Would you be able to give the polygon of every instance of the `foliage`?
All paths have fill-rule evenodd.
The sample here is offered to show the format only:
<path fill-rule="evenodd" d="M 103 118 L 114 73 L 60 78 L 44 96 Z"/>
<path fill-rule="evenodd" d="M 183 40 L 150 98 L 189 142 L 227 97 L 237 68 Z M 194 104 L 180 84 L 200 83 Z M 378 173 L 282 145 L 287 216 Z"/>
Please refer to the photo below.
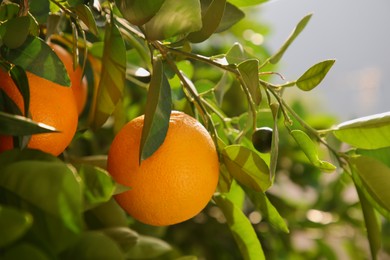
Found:
<path fill-rule="evenodd" d="M 243 7 L 260 4 L 267 1 L 215 0 L 152 1 L 124 0 L 108 1 L 52 0 L 16 1 L 0 1 L 0 68 L 9 71 L 20 90 L 26 89 L 25 70 L 67 87 L 70 82 L 64 66 L 47 44 L 48 39 L 72 50 L 75 64 L 81 63 L 88 78 L 90 90 L 87 108 L 79 119 L 79 130 L 68 150 L 58 158 L 35 150 L 16 149 L 0 154 L 0 259 L 67 259 L 71 258 L 94 259 L 98 256 L 109 259 L 161 258 L 166 259 L 299 259 L 338 258 L 364 259 L 390 255 L 390 240 L 382 234 L 389 232 L 390 200 L 390 116 L 390 112 L 336 124 L 332 117 L 313 118 L 299 102 L 289 104 L 284 100 L 289 88 L 295 87 L 303 91 L 310 91 L 319 85 L 334 64 L 335 60 L 325 60 L 313 65 L 296 80 L 287 81 L 275 70 L 283 55 L 309 22 L 313 14 L 303 17 L 277 52 L 272 54 L 262 45 L 251 41 L 251 36 L 264 36 L 268 27 L 250 18 L 253 9 Z M 220 158 L 220 180 L 214 197 L 207 208 L 194 219 L 175 226 L 158 228 L 142 225 L 126 215 L 111 197 L 126 189 L 113 181 L 105 169 L 107 150 L 115 134 L 127 121 L 144 112 L 148 122 L 143 129 L 141 158 L 145 159 L 156 151 L 164 139 L 169 114 L 172 109 L 181 110 L 194 116 L 206 126 L 216 144 Z M 10 110 L 8 96 L 0 92 L 0 134 L 24 136 L 55 130 Z M 252 134 L 260 127 L 273 128 L 270 153 L 258 153 L 251 141 Z M 282 83 L 274 84 L 274 77 L 282 77 Z M 21 91 L 27 105 L 29 94 Z"/>

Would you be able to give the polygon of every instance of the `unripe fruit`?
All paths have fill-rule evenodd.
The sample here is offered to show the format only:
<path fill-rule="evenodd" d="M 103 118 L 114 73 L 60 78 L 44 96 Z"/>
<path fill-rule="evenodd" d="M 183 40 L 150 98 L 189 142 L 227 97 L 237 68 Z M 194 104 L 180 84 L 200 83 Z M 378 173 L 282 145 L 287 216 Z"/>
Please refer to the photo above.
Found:
<path fill-rule="evenodd" d="M 255 132 L 252 135 L 252 143 L 256 150 L 262 153 L 266 153 L 270 152 L 272 144 L 272 137 L 273 131 L 271 128 L 267 127 L 260 127 L 262 128 L 257 128 Z"/>

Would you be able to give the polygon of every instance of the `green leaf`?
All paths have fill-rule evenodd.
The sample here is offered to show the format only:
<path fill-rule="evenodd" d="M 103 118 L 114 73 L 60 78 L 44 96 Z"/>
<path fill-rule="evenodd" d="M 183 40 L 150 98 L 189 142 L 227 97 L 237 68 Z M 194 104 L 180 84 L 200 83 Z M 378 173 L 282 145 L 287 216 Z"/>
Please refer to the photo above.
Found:
<path fill-rule="evenodd" d="M 172 248 L 169 244 L 162 240 L 153 237 L 147 236 L 141 236 L 141 234 L 138 238 L 137 243 L 131 248 L 126 252 L 126 259 L 130 259 L 151 258 L 156 258 L 172 250 Z"/>
<path fill-rule="evenodd" d="M 123 252 L 126 252 L 132 248 L 137 242 L 139 237 L 138 233 L 134 231 L 127 227 L 111 227 L 109 228 L 101 229 L 102 232 L 113 240 L 119 245 Z"/>
<path fill-rule="evenodd" d="M 14 115 L 0 111 L 0 134 L 11 135 L 29 135 L 41 133 L 56 132 L 56 129 L 50 126 L 46 125 L 42 123 L 38 123 L 28 118 L 22 116 Z"/>
<path fill-rule="evenodd" d="M 18 5 L 14 3 L 6 3 L 8 4 L 4 4 L 0 5 L 0 21 L 5 21 L 13 18 L 16 17 L 19 11 L 19 5 Z"/>
<path fill-rule="evenodd" d="M 239 43 L 235 43 L 232 47 L 226 54 L 226 60 L 227 60 L 229 64 L 238 64 L 247 60 L 247 57 L 244 50 L 243 46 Z"/>
<path fill-rule="evenodd" d="M 390 219 L 390 168 L 381 162 L 371 157 L 361 156 L 357 156 L 349 159 L 349 160 L 353 167 L 352 171 L 355 184 L 359 187 L 366 197 L 370 202 L 381 214 Z"/>
<path fill-rule="evenodd" d="M 105 123 L 107 119 L 113 112 L 117 103 L 122 97 L 125 84 L 126 68 L 126 50 L 124 42 L 120 33 L 112 18 L 111 23 L 107 23 L 105 31 L 104 50 L 103 48 L 102 67 L 101 76 L 96 95 L 92 106 L 90 118 L 90 123 L 93 128 L 98 128 Z"/>
<path fill-rule="evenodd" d="M 28 36 L 26 40 L 20 47 L 13 49 L 9 49 L 6 53 L 4 58 L 14 64 L 18 65 L 24 69 L 38 76 L 39 76 L 63 86 L 70 86 L 70 80 L 68 74 L 64 65 L 62 62 L 52 49 L 42 40 L 38 37 Z"/>
<path fill-rule="evenodd" d="M 336 170 L 336 166 L 326 161 L 323 161 L 319 159 L 317 151 L 316 146 L 309 136 L 307 134 L 300 130 L 294 130 L 290 132 L 290 133 L 307 157 L 312 164 L 322 170 L 328 172 L 332 172 Z"/>
<path fill-rule="evenodd" d="M 89 231 L 83 233 L 81 239 L 69 250 L 63 253 L 66 259 L 76 259 L 91 260 L 100 259 L 121 260 L 125 258 L 121 250 L 117 244 L 109 237 L 103 233 L 98 231 Z"/>
<path fill-rule="evenodd" d="M 360 118 L 342 123 L 331 129 L 336 137 L 343 142 L 347 143 L 358 148 L 367 149 L 377 149 L 386 147 L 390 146 L 390 111 L 385 113 L 377 114 L 370 116 Z"/>
<path fill-rule="evenodd" d="M 32 216 L 28 213 L 17 209 L 13 207 L 5 206 L 0 204 L 0 229 L 2 233 L 0 237 L 0 248 L 2 248 L 9 245 L 18 239 L 22 237 L 31 226 L 33 220 Z"/>
<path fill-rule="evenodd" d="M 279 104 L 277 103 L 271 103 L 270 106 L 274 122 L 272 137 L 271 149 L 270 164 L 270 173 L 272 180 L 274 180 L 276 172 L 278 162 L 279 146 L 279 137 L 278 122 Z"/>
<path fill-rule="evenodd" d="M 244 190 L 254 205 L 261 213 L 268 222 L 276 229 L 289 234 L 289 230 L 285 220 L 283 218 L 269 200 L 265 193 L 261 192 L 257 192 L 246 188 L 244 186 Z"/>
<path fill-rule="evenodd" d="M 226 2 L 225 10 L 222 18 L 220 22 L 218 27 L 215 32 L 222 32 L 228 29 L 239 22 L 241 20 L 245 17 L 245 15 L 243 11 L 228 2 Z"/>
<path fill-rule="evenodd" d="M 128 222 L 127 217 L 124 211 L 116 202 L 113 197 L 107 202 L 99 205 L 85 212 L 85 220 L 88 227 L 95 229 L 99 229 L 113 227 L 128 227 Z"/>
<path fill-rule="evenodd" d="M 248 260 L 253 259 L 260 260 L 265 259 L 264 253 L 261 246 L 260 242 L 253 227 L 250 222 L 246 217 L 245 214 L 223 195 L 213 197 L 217 205 L 223 212 L 226 219 L 228 225 L 239 248 L 243 259 Z"/>
<path fill-rule="evenodd" d="M 147 22 L 159 11 L 165 0 L 114 0 L 117 6 L 121 12 L 124 18 L 133 24 L 139 26 L 144 24 Z"/>
<path fill-rule="evenodd" d="M 1 260 L 11 260 L 20 259 L 39 260 L 48 260 L 50 259 L 42 250 L 35 246 L 31 244 L 23 242 L 6 250 L 2 256 Z"/>
<path fill-rule="evenodd" d="M 302 18 L 295 28 L 291 34 L 282 46 L 269 60 L 270 63 L 274 64 L 278 63 L 284 54 L 285 52 L 292 43 L 303 30 L 305 28 L 309 21 L 312 15 L 313 14 L 309 14 Z"/>
<path fill-rule="evenodd" d="M 253 101 L 256 105 L 259 105 L 261 101 L 262 97 L 260 89 L 258 70 L 259 72 L 259 61 L 256 59 L 250 59 L 243 62 L 238 65 L 238 69 L 243 81 L 246 84 L 243 87 L 248 89 Z"/>
<path fill-rule="evenodd" d="M 156 59 L 153 64 L 153 73 L 148 92 L 145 112 L 144 125 L 142 131 L 140 150 L 140 162 L 151 156 L 160 146 L 164 142 L 168 129 L 171 110 L 171 93 L 169 83 L 164 73 L 162 60 Z"/>
<path fill-rule="evenodd" d="M 76 166 L 78 173 L 82 180 L 84 188 L 84 198 L 85 208 L 88 209 L 96 206 L 100 204 L 108 201 L 114 193 L 116 187 L 115 182 L 112 178 L 107 172 L 100 168 L 89 165 L 84 164 Z"/>
<path fill-rule="evenodd" d="M 386 148 L 382 148 L 373 150 L 367 150 L 357 149 L 356 152 L 357 154 L 375 158 L 381 162 L 386 165 L 390 168 L 390 147 L 384 147 Z"/>
<path fill-rule="evenodd" d="M 10 67 L 9 73 L 12 79 L 17 87 L 19 91 L 22 95 L 24 103 L 24 115 L 27 116 L 31 113 L 29 112 L 30 100 L 30 92 L 28 80 L 26 73 L 24 69 L 17 65 Z"/>
<path fill-rule="evenodd" d="M 229 72 L 224 72 L 222 76 L 216 85 L 215 84 L 214 90 L 215 98 L 218 105 L 219 106 L 221 107 L 222 105 L 223 99 L 226 93 L 230 88 L 232 84 L 232 79 Z"/>
<path fill-rule="evenodd" d="M 219 25 L 225 10 L 226 0 L 213 0 L 202 15 L 202 27 L 200 30 L 190 33 L 187 38 L 194 43 L 199 43 L 204 41 L 207 39 L 215 32 Z"/>
<path fill-rule="evenodd" d="M 70 9 L 75 12 L 79 19 L 84 23 L 91 33 L 92 33 L 97 36 L 98 36 L 99 32 L 97 27 L 96 22 L 92 13 L 90 9 L 87 5 L 81 4 Z"/>
<path fill-rule="evenodd" d="M 309 91 L 313 89 L 321 83 L 321 82 L 327 74 L 335 62 L 335 60 L 325 60 L 314 65 L 310 68 L 296 81 L 296 85 L 302 90 L 307 91 Z"/>
<path fill-rule="evenodd" d="M 150 21 L 145 24 L 145 29 L 146 37 L 150 40 L 161 40 L 176 36 L 190 33 L 201 29 L 202 25 L 201 10 L 199 0 L 184 0 L 180 1 L 172 0 L 165 0 L 159 11 L 157 13 Z"/>
<path fill-rule="evenodd" d="M 35 19 L 36 19 L 39 24 L 43 24 L 46 23 L 50 12 L 50 1 L 44 0 L 35 0 L 29 2 L 29 14 L 30 12 Z"/>
<path fill-rule="evenodd" d="M 29 33 L 30 23 L 30 17 L 26 16 L 22 16 L 20 17 L 16 17 L 7 21 L 4 23 L 0 25 L 0 37 L 4 44 L 9 48 L 14 49 L 20 47 L 25 41 L 26 40 Z"/>
<path fill-rule="evenodd" d="M 67 165 L 60 161 L 43 161 L 22 160 L 9 163 L 2 167 L 0 172 L 0 202 L 18 207 L 31 213 L 35 221 L 30 230 L 31 235 L 37 240 L 42 241 L 52 248 L 55 252 L 59 252 L 75 242 L 83 227 L 82 212 L 82 198 L 80 182 L 72 169 Z"/>
<path fill-rule="evenodd" d="M 229 0 L 229 2 L 237 6 L 242 7 L 257 5 L 270 1 L 268 0 Z"/>
<path fill-rule="evenodd" d="M 379 225 L 377 216 L 376 216 L 374 208 L 372 206 L 366 198 L 364 194 L 359 188 L 360 187 L 356 187 L 362 209 L 363 214 L 366 228 L 367 230 L 367 236 L 370 247 L 371 255 L 372 259 L 377 259 L 377 255 L 381 247 L 381 234 L 380 225 Z"/>
<path fill-rule="evenodd" d="M 269 168 L 262 158 L 255 152 L 243 146 L 237 145 L 231 145 L 225 147 L 222 151 L 222 155 L 223 161 L 231 175 L 239 182 L 247 186 L 256 191 L 260 191 L 265 192 L 272 184 L 269 172 Z"/>

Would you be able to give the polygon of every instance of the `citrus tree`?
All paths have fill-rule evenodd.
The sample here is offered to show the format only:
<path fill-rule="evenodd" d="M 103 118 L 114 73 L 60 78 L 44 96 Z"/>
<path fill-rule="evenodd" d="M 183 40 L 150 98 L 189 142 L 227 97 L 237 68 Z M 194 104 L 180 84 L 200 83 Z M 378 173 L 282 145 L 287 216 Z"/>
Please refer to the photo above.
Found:
<path fill-rule="evenodd" d="M 265 0 L 142 0 L 90 1 L 70 0 L 0 1 L 0 259 L 7 259 L 230 259 L 341 259 L 375 259 L 389 255 L 390 242 L 384 234 L 389 233 L 390 198 L 390 113 L 384 113 L 339 123 L 330 115 L 312 115 L 301 101 L 286 101 L 289 88 L 297 88 L 303 93 L 318 87 L 335 62 L 331 59 L 320 61 L 309 68 L 297 79 L 285 79 L 277 65 L 289 47 L 310 21 L 312 13 L 300 20 L 277 52 L 272 53 L 258 41 L 270 30 L 254 16 L 256 9 Z"/>

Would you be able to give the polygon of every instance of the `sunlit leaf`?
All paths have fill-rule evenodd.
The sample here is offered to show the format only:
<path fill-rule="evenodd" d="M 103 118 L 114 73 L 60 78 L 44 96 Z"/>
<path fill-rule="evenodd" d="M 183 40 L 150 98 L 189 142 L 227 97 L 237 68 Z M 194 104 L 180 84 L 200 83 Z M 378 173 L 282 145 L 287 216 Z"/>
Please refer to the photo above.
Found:
<path fill-rule="evenodd" d="M 32 216 L 28 213 L 24 211 L 19 210 L 13 207 L 5 206 L 0 204 L 0 229 L 2 233 L 0 237 L 0 248 L 2 248 L 9 245 L 13 242 L 22 237 L 31 226 L 33 220 Z"/>
<path fill-rule="evenodd" d="M 349 158 L 349 160 L 353 167 L 353 175 L 355 184 L 358 186 L 365 195 L 365 196 L 370 202 L 381 214 L 390 219 L 390 168 L 386 165 L 372 157 L 360 156 Z"/>
<path fill-rule="evenodd" d="M 338 125 L 334 128 L 332 130 L 334 134 L 338 139 L 342 141 L 358 148 L 367 149 L 377 149 L 386 147 L 390 146 L 390 111 L 385 113 L 377 114 L 370 116 L 360 118 L 342 123 Z"/>
<path fill-rule="evenodd" d="M 172 247 L 166 242 L 157 238 L 146 236 L 140 235 L 138 238 L 137 243 L 126 252 L 126 259 L 130 259 L 151 258 L 155 258 L 160 256 L 172 250 Z"/>
<path fill-rule="evenodd" d="M 307 134 L 300 130 L 292 130 L 291 134 L 299 146 L 305 154 L 306 156 L 313 165 L 324 171 L 331 172 L 333 172 L 336 168 L 334 165 L 326 161 L 323 161 L 319 159 L 318 154 L 316 147 L 316 146 L 309 136 Z"/>
<path fill-rule="evenodd" d="M 195 43 L 203 42 L 207 39 L 215 32 L 219 25 L 225 10 L 226 0 L 212 0 L 212 1 L 205 11 L 202 14 L 202 28 L 198 31 L 193 32 L 189 34 L 187 38 L 192 42 Z"/>
<path fill-rule="evenodd" d="M 238 208 L 229 200 L 225 196 L 221 195 L 219 196 L 215 196 L 214 199 L 218 206 L 222 211 L 226 219 L 228 225 L 239 248 L 243 259 L 248 260 L 252 259 L 261 260 L 265 258 L 260 242 L 252 225 L 243 212 Z"/>
<path fill-rule="evenodd" d="M 223 161 L 231 175 L 238 181 L 242 184 L 246 185 L 254 190 L 263 192 L 267 190 L 271 185 L 271 178 L 269 173 L 269 169 L 267 165 L 261 157 L 255 152 L 243 146 L 237 145 L 231 145 L 225 147 L 222 152 Z"/>
<path fill-rule="evenodd" d="M 274 64 L 278 63 L 288 48 L 300 33 L 301 33 L 308 23 L 312 15 L 313 14 L 309 14 L 302 18 L 295 28 L 291 34 L 282 46 L 269 60 L 270 63 Z"/>
<path fill-rule="evenodd" d="M 229 2 L 237 6 L 242 7 L 256 5 L 270 1 L 268 0 L 229 0 Z"/>
<path fill-rule="evenodd" d="M 5 58 L 14 64 L 18 65 L 24 69 L 36 75 L 44 78 L 54 82 L 60 85 L 66 86 L 70 86 L 70 80 L 67 72 L 63 63 L 50 47 L 42 40 L 38 37 L 28 36 L 25 42 L 19 47 L 15 49 L 9 49 L 6 54 Z"/>
<path fill-rule="evenodd" d="M 305 72 L 296 82 L 296 84 L 301 90 L 308 91 L 312 90 L 314 88 L 319 85 L 324 78 L 335 62 L 335 60 L 325 60 L 314 65 Z"/>
<path fill-rule="evenodd" d="M 229 63 L 230 64 L 238 64 L 247 60 L 247 57 L 244 50 L 242 45 L 238 43 L 235 43 L 232 47 L 226 54 L 226 59 Z"/>
<path fill-rule="evenodd" d="M 96 97 L 94 98 L 94 102 L 91 111 L 91 124 L 95 129 L 101 126 L 113 112 L 117 103 L 122 96 L 125 84 L 126 68 L 126 50 L 124 42 L 118 29 L 113 20 L 111 23 L 107 23 L 105 33 L 104 47 L 102 61 L 102 69 L 100 75 L 100 80 L 98 88 L 95 92 Z"/>
<path fill-rule="evenodd" d="M 150 156 L 158 149 L 165 139 L 166 134 L 168 130 L 171 108 L 171 93 L 169 83 L 164 73 L 162 61 L 159 59 L 154 60 L 152 76 L 147 97 L 147 102 L 145 112 L 144 125 L 142 131 L 140 149 L 140 161 L 147 159 Z"/>
<path fill-rule="evenodd" d="M 50 126 L 46 125 L 42 123 L 38 123 L 28 118 L 21 116 L 9 114 L 4 112 L 0 111 L 0 134 L 11 135 L 29 135 L 41 133 L 55 132 L 57 130 Z"/>
<path fill-rule="evenodd" d="M 215 32 L 222 32 L 228 29 L 239 22 L 241 20 L 245 17 L 245 13 L 240 9 L 228 2 L 226 2 L 225 10 L 221 20 L 218 27 Z"/>
<path fill-rule="evenodd" d="M 165 0 L 159 11 L 157 13 L 150 21 L 145 24 L 145 31 L 146 35 L 149 40 L 161 40 L 166 39 L 171 37 L 189 33 L 200 30 L 202 28 L 202 24 L 201 11 L 200 4 L 198 0 L 184 0 L 180 1 L 172 0 Z"/>
<path fill-rule="evenodd" d="M 370 157 L 372 157 L 380 161 L 388 167 L 390 168 L 390 147 L 384 147 L 386 148 L 382 148 L 373 150 L 369 150 L 357 149 L 356 152 L 358 154 Z"/>
<path fill-rule="evenodd" d="M 81 4 L 80 4 L 71 9 L 72 10 L 76 13 L 78 17 L 87 27 L 90 31 L 92 33 L 97 36 L 99 32 L 98 31 L 97 27 L 96 22 L 90 9 L 87 5 Z"/>
<path fill-rule="evenodd" d="M 116 4 L 125 19 L 131 23 L 139 26 L 144 24 L 147 22 L 159 11 L 165 0 L 115 0 Z"/>
<path fill-rule="evenodd" d="M 245 85 L 244 87 L 248 89 L 253 101 L 256 105 L 259 105 L 261 101 L 262 97 L 260 89 L 258 72 L 259 68 L 259 61 L 256 59 L 250 59 L 243 62 L 238 65 L 238 69 Z"/>

